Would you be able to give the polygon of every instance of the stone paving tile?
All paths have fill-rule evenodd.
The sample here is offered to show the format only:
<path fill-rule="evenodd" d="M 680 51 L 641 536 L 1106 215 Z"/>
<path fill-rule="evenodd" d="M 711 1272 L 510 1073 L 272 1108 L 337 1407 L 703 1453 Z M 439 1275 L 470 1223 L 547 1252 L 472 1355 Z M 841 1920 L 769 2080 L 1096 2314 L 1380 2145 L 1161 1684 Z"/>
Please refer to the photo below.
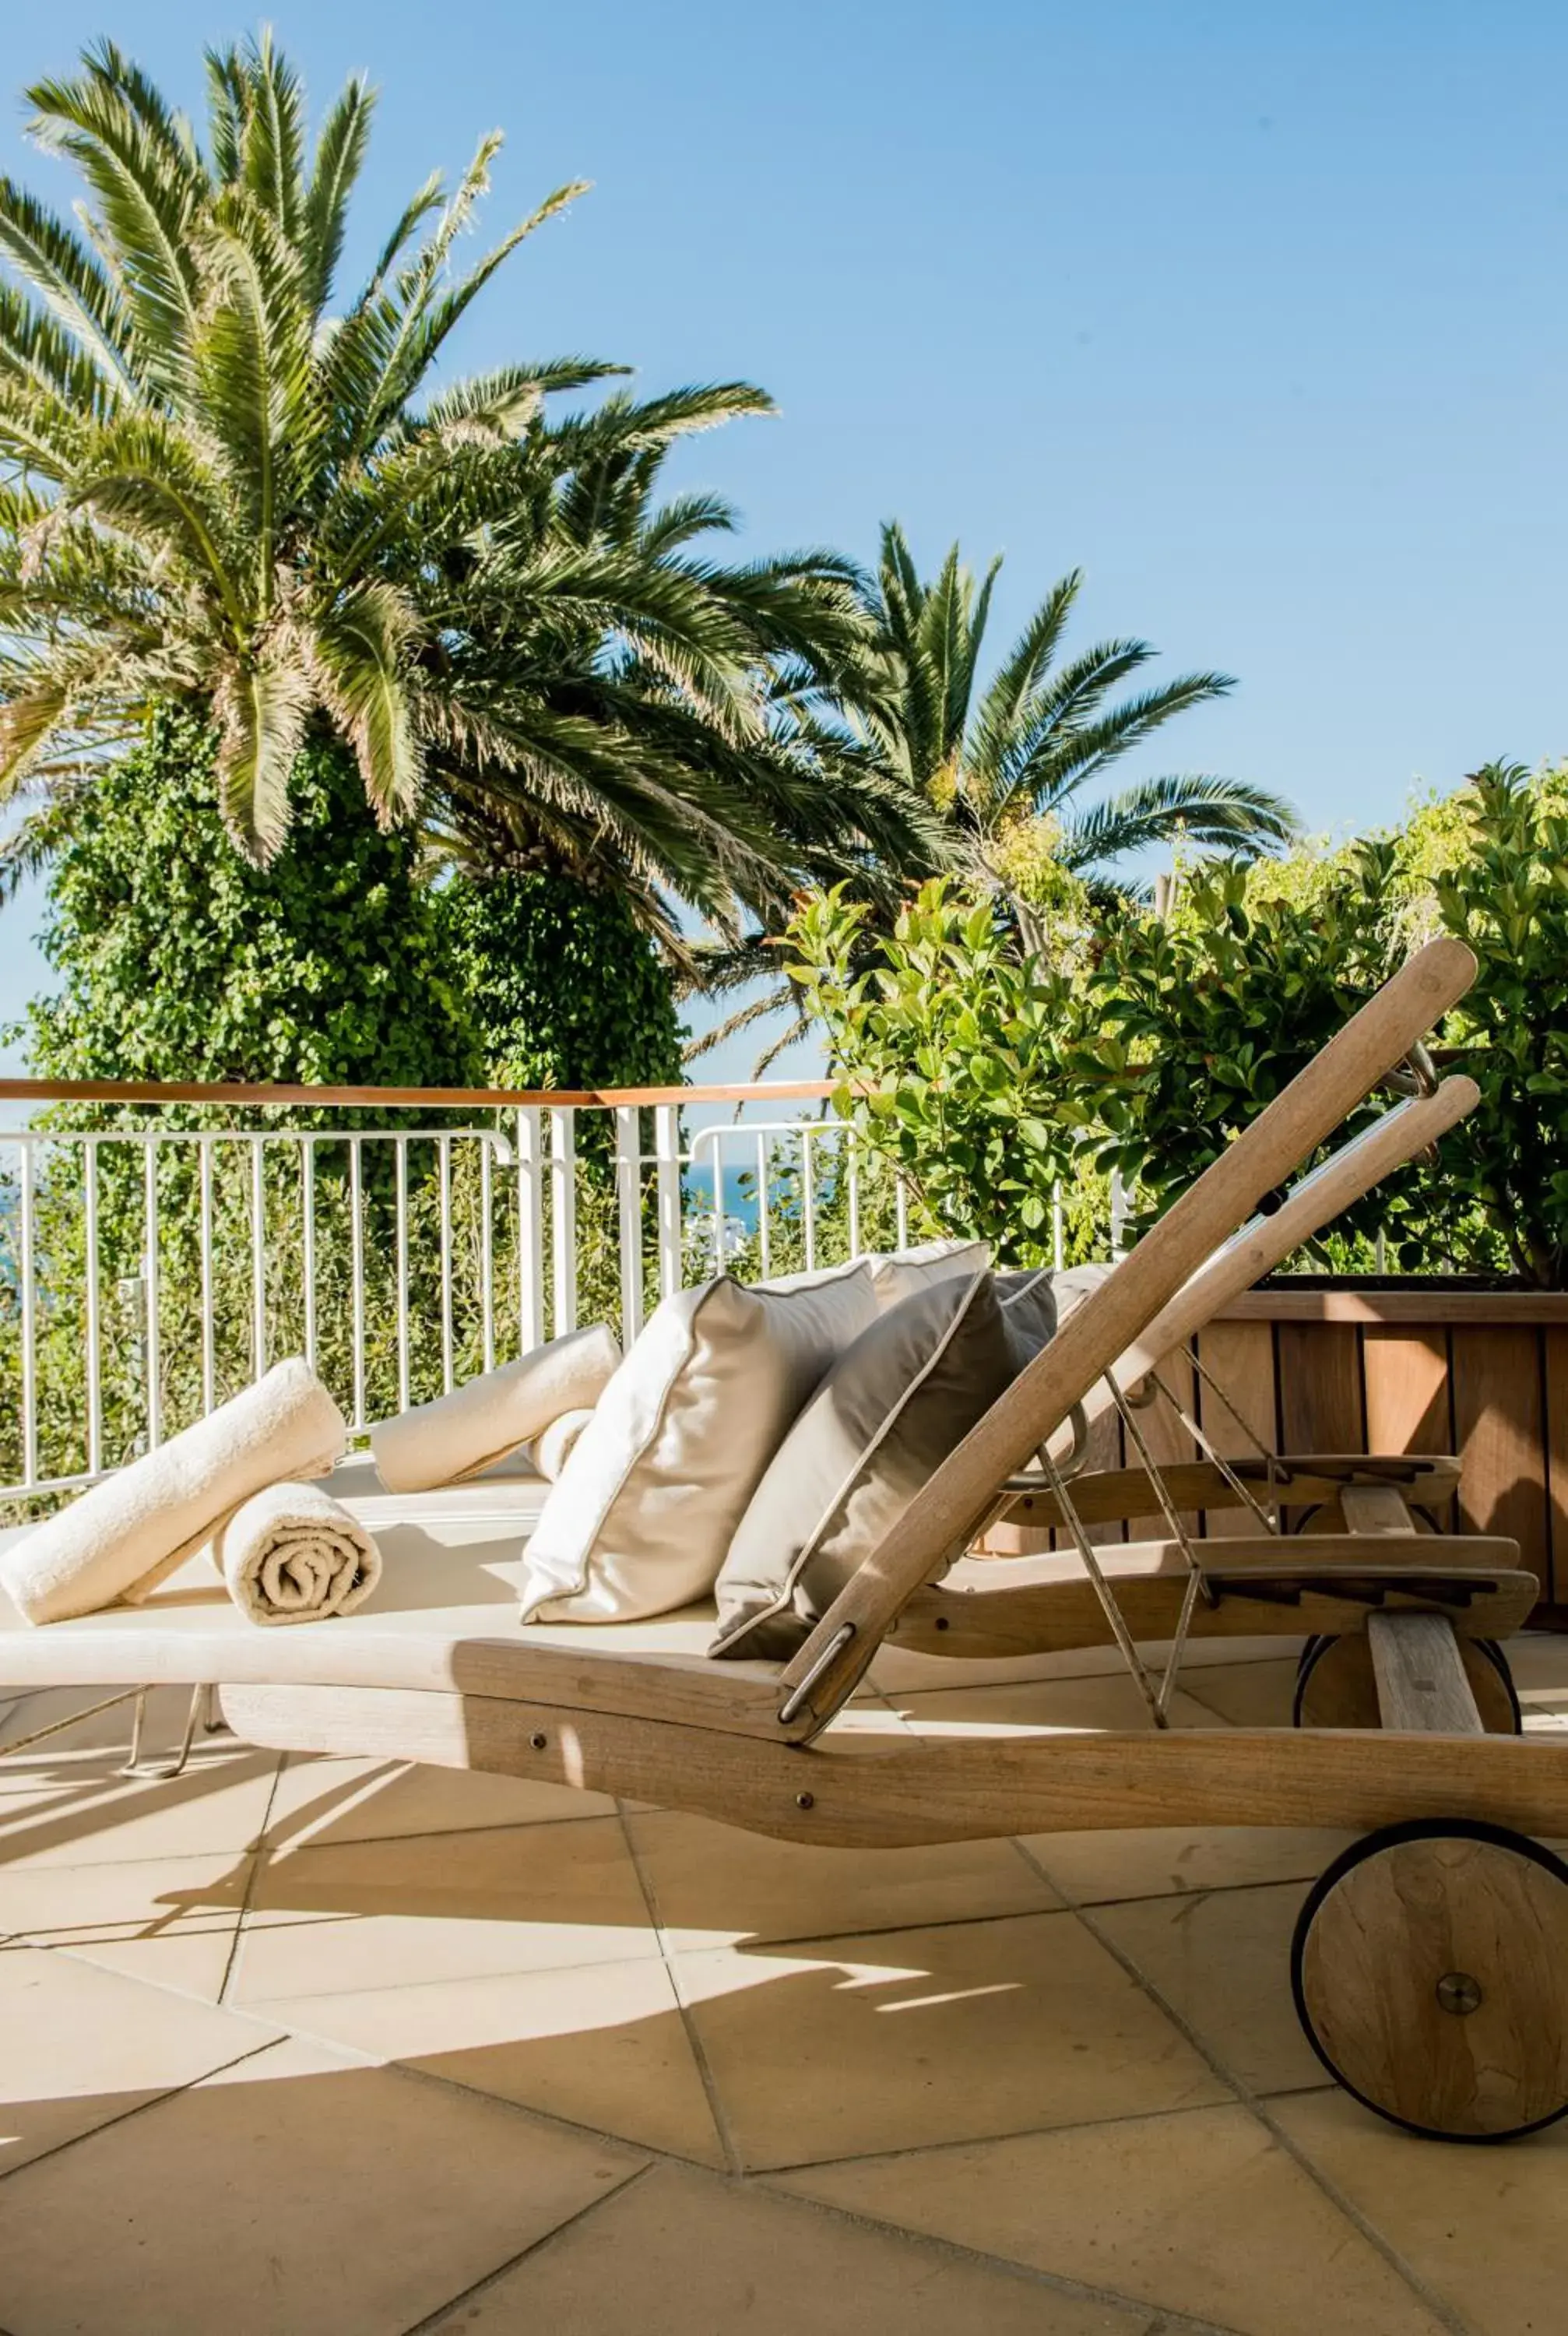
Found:
<path fill-rule="evenodd" d="M 1256 2093 L 1327 2083 L 1326 2072 L 1303 2035 L 1295 2013 L 1290 1977 L 1290 1952 L 1295 1923 L 1308 1884 L 1291 1883 L 1174 1898 L 1152 1898 L 1096 1910 L 1096 1929 L 1125 1954 L 1232 2076 Z"/>
<path fill-rule="evenodd" d="M 770 2185 L 926 2234 L 1255 2336 L 1437 2336 L 1442 2325 L 1401 2277 L 1245 2108 L 1229 2106 L 795 2171 L 770 2177 Z"/>
<path fill-rule="evenodd" d="M 542 2127 L 500 2105 L 389 2069 L 360 2066 L 317 2045 L 289 2040 L 0 2182 L 0 2281 L 6 2322 L 25 2336 L 398 2336 L 635 2175 L 644 2159 L 612 2144 Z"/>
<path fill-rule="evenodd" d="M 1149 2315 L 1064 2294 L 991 2267 L 810 2211 L 783 2199 L 671 2167 L 649 2173 L 561 2232 L 435 2324 L 443 2336 L 534 2336 L 541 2327 L 577 2336 L 1156 2336 Z"/>
<path fill-rule="evenodd" d="M 240 2019 L 186 1996 L 149 1986 L 67 1954 L 41 1949 L 12 1948 L 0 1955 L 0 2171 L 5 2174 L 236 2059 L 276 2042 L 279 2030 L 260 2021 Z M 0 2239 L 0 2266 L 6 2263 L 6 2246 Z"/>
<path fill-rule="evenodd" d="M 207 1748 L 179 1778 L 122 1778 L 112 1773 L 119 1755 L 54 1753 L 47 1747 L 0 1762 L 0 1868 L 56 1866 L 241 1854 L 252 1848 L 264 1828 L 279 1756 L 226 1744 L 224 1749 Z"/>
<path fill-rule="evenodd" d="M 297 1848 L 260 1861 L 240 1943 L 230 1996 L 239 2003 L 524 1971 L 657 1955 L 657 1941 L 618 1818 Z"/>
<path fill-rule="evenodd" d="M 1287 1827 L 1168 1827 L 1111 1833 L 1070 1833 L 1027 1836 L 1023 1844 L 1070 1902 L 1086 1905 L 1147 1897 L 1315 1878 L 1355 1836 L 1350 1832 Z"/>
<path fill-rule="evenodd" d="M 1472 2336 L 1558 2336 L 1568 2321 L 1568 2121 L 1524 2140 L 1502 2146 L 1434 2145 L 1402 2134 L 1334 2088 L 1272 2102 L 1270 2110 L 1293 2142 L 1427 2284 L 1458 2313 Z"/>
<path fill-rule="evenodd" d="M 96 1963 L 216 2002 L 230 1962 L 251 1860 L 219 1856 L 77 1866 L 0 1867 L 0 1932 L 32 1944 L 62 1946 Z"/>
<path fill-rule="evenodd" d="M 1230 1725 L 1247 1728 L 1290 1727 L 1298 1665 L 1295 1656 L 1237 1666 L 1212 1666 L 1191 1662 L 1183 1665 L 1181 1676 L 1183 1689 Z"/>
<path fill-rule="evenodd" d="M 743 2166 L 755 2169 L 1185 2106 L 1224 2097 L 1226 2091 L 1174 2028 L 1074 1915 L 1048 1913 L 746 1952 L 729 1950 L 675 1957 L 673 1965 Z"/>
<path fill-rule="evenodd" d="M 801 1938 L 1041 1911 L 1061 1903 L 1057 1893 L 1007 1840 L 855 1853 L 766 1838 L 681 1814 L 653 1813 L 628 1817 L 628 1831 L 655 1914 L 673 1948 L 691 1950 L 741 1941 Z"/>
<path fill-rule="evenodd" d="M 383 2061 L 394 2061 L 494 2097 L 701 2164 L 723 2166 L 724 2154 L 668 1970 L 662 1961 L 646 1960 L 292 1999 L 267 2006 L 267 2016 L 287 2029 L 326 2038 Z"/>
<path fill-rule="evenodd" d="M 285 1758 L 269 1814 L 266 1840 L 273 1848 L 309 1842 L 324 1844 L 555 1821 L 571 1822 L 614 1813 L 615 1802 L 603 1796 L 478 1771 L 453 1770 L 375 1759 L 344 1759 L 290 1755 Z"/>

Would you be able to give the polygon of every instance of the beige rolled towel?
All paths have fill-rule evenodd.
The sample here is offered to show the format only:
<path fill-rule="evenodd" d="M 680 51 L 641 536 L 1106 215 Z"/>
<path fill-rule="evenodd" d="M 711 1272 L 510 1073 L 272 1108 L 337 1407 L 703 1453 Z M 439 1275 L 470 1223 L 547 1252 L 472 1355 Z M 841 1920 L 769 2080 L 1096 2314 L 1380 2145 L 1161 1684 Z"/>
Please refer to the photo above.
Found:
<path fill-rule="evenodd" d="M 388 1492 L 404 1493 L 433 1489 L 472 1475 L 533 1439 L 569 1411 L 593 1406 L 621 1360 L 619 1345 L 607 1327 L 598 1326 L 566 1334 L 426 1405 L 410 1410 L 372 1429 L 371 1446 L 378 1475 Z"/>
<path fill-rule="evenodd" d="M 219 1409 L 91 1488 L 0 1555 L 0 1577 L 27 1622 L 42 1624 L 91 1613 L 124 1598 L 135 1601 L 211 1536 L 216 1526 L 255 1492 L 280 1478 L 316 1475 L 331 1467 L 346 1449 L 347 1430 L 337 1406 L 302 1358 L 282 1362 Z"/>
<path fill-rule="evenodd" d="M 570 1452 L 594 1415 L 591 1407 L 582 1407 L 565 1413 L 548 1426 L 531 1444 L 531 1455 L 539 1475 L 552 1484 L 558 1479 Z"/>
<path fill-rule="evenodd" d="M 262 1627 L 301 1623 L 350 1613 L 371 1594 L 381 1576 L 382 1558 L 375 1540 L 349 1512 L 317 1485 L 280 1482 L 248 1497 L 212 1537 L 212 1556 L 236 1604 L 250 1621 Z"/>

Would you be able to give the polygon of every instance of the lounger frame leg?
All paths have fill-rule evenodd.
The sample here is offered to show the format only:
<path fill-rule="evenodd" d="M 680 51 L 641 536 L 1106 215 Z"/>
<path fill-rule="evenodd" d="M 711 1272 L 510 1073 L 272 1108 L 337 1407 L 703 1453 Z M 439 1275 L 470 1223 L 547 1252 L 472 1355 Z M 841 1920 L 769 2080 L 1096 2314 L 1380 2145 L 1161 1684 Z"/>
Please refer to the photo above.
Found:
<path fill-rule="evenodd" d="M 143 1752 L 147 1687 L 133 1690 L 135 1698 L 131 1743 L 127 1762 L 114 1773 L 140 1780 L 169 1780 L 181 1776 L 190 1757 L 198 1720 L 212 1690 L 204 1684 L 192 1688 L 179 1746 L 171 1760 L 147 1759 Z"/>

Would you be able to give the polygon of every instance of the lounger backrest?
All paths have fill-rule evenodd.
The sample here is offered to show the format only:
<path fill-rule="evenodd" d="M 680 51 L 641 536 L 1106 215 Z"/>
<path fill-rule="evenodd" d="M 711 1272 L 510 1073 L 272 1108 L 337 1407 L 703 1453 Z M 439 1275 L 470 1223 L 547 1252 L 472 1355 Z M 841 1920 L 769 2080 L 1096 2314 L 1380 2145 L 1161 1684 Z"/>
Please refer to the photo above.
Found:
<path fill-rule="evenodd" d="M 816 1733 L 849 1697 L 903 1603 L 969 1543 L 1005 1483 L 1057 1429 L 1105 1370 L 1134 1348 L 1217 1248 L 1316 1150 L 1466 990 L 1475 972 L 1475 958 L 1462 942 L 1446 938 L 1427 944 L 1360 1010 L 1146 1233 L 950 1455 L 846 1586 L 782 1675 L 781 1730 L 798 1740 Z"/>

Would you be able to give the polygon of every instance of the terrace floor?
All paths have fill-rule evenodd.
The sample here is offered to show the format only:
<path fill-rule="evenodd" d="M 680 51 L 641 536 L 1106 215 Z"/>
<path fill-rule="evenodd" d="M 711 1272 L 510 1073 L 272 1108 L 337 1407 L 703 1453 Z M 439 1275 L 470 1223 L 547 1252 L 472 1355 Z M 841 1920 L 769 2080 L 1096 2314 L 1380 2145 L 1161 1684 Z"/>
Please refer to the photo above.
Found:
<path fill-rule="evenodd" d="M 688 1817 L 486 1776 L 259 1753 L 213 1738 L 178 1782 L 119 1779 L 120 1712 L 0 1765 L 0 2320 L 5 2336 L 1149 2336 L 1230 2330 L 1251 2336 L 1520 2336 L 1563 2328 L 1568 2282 L 1568 2123 L 1508 2148 L 1437 2147 L 1399 2136 L 1330 2088 L 1295 2026 L 1287 1947 L 1302 1893 L 1344 1837 L 1281 1831 L 1081 1835 L 865 1855 L 775 1844 Z M 928 1668 L 912 1691 L 883 1677 L 879 1703 L 983 1727 L 1127 1725 L 1129 1687 L 1105 1675 L 933 1689 Z M 1206 1727 L 1283 1717 L 1294 1663 L 1278 1657 L 1188 1669 L 1180 1720 Z M 1535 1726 L 1568 1709 L 1568 1641 L 1520 1641 L 1516 1671 Z M 53 1716 L 52 1698 L 30 1697 L 3 1722 L 13 1737 Z"/>

